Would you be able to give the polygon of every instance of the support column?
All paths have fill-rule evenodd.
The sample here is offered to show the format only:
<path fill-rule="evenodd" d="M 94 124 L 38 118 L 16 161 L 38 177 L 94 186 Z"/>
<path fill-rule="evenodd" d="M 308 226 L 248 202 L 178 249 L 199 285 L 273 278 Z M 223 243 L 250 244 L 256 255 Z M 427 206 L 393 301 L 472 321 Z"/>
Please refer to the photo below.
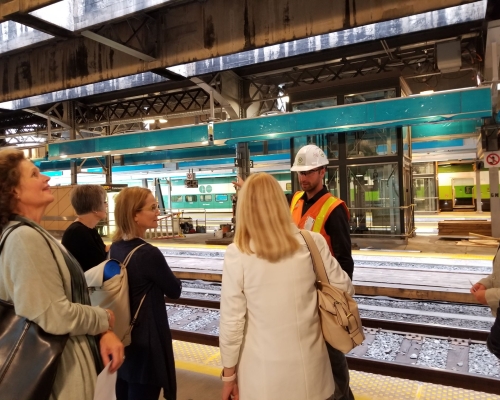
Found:
<path fill-rule="evenodd" d="M 76 161 L 72 160 L 71 162 L 70 160 L 70 165 L 71 181 L 71 185 L 77 185 L 77 178 L 78 170 L 78 166 Z"/>
<path fill-rule="evenodd" d="M 491 221 L 492 231 L 492 237 L 500 237 L 500 208 L 499 185 L 499 168 L 489 168 L 490 196 Z"/>
<path fill-rule="evenodd" d="M 111 185 L 112 183 L 112 159 L 111 155 L 107 155 L 106 157 L 105 155 L 105 162 L 106 182 L 104 183 Z"/>
<path fill-rule="evenodd" d="M 476 211 L 480 213 L 482 213 L 482 205 L 481 192 L 480 171 L 480 167 L 479 162 L 476 161 L 475 187 L 476 189 Z"/>
<path fill-rule="evenodd" d="M 248 144 L 247 142 L 243 143 L 238 143 L 236 151 L 236 156 L 238 164 L 238 175 L 244 180 L 246 180 L 250 174 L 250 158 Z"/>

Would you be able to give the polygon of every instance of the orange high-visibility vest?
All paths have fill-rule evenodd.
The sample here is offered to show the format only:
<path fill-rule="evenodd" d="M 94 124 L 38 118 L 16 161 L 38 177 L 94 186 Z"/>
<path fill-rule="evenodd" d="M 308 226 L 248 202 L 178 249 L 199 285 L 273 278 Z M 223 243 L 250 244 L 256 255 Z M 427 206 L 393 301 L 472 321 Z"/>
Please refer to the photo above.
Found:
<path fill-rule="evenodd" d="M 348 219 L 349 221 L 349 211 L 344 201 L 335 197 L 329 193 L 326 193 L 311 206 L 303 216 L 302 212 L 304 201 L 302 198 L 304 191 L 299 191 L 293 196 L 290 207 L 293 221 L 297 225 L 299 229 L 304 229 L 305 223 L 308 217 L 311 217 L 314 221 L 311 231 L 319 233 L 325 238 L 329 246 L 332 255 L 334 255 L 330 237 L 325 230 L 325 223 L 331 213 L 337 206 L 342 205 L 346 211 Z"/>

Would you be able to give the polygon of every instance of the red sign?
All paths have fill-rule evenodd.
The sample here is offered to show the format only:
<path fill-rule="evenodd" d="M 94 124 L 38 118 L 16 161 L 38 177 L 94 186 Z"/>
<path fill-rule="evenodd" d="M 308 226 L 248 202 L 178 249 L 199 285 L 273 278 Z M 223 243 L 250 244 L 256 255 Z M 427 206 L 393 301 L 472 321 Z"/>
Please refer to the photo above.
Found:
<path fill-rule="evenodd" d="M 485 167 L 496 167 L 500 166 L 500 156 L 499 152 L 488 152 L 486 153 L 485 154 Z"/>

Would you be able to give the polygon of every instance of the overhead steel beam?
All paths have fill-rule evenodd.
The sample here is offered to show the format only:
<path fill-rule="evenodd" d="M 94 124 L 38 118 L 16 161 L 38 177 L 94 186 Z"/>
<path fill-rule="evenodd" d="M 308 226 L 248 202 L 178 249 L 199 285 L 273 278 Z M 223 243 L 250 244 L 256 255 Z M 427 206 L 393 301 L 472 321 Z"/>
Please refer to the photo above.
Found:
<path fill-rule="evenodd" d="M 220 93 L 207 83 L 198 77 L 194 77 L 190 80 L 206 92 L 213 95 L 214 99 L 223 107 L 230 117 L 232 119 L 239 119 L 239 115 L 233 108 L 227 99 L 224 98 L 221 93 Z"/>
<path fill-rule="evenodd" d="M 116 42 L 90 31 L 82 31 L 81 35 L 97 42 L 101 43 L 114 49 L 137 58 L 141 60 L 149 62 L 156 61 L 156 59 L 148 55 Z"/>
<path fill-rule="evenodd" d="M 25 14 L 50 5 L 60 2 L 62 0 L 0 0 L 0 22 L 12 19 L 16 14 Z"/>
<path fill-rule="evenodd" d="M 16 14 L 9 18 L 13 21 L 23 25 L 28 26 L 36 30 L 56 37 L 63 38 L 73 38 L 79 36 L 72 31 L 51 23 L 42 19 L 38 18 L 31 14 Z"/>
<path fill-rule="evenodd" d="M 432 122 L 437 123 L 491 117 L 491 90 L 487 88 L 478 88 L 436 93 L 428 96 L 416 96 L 333 107 L 301 112 L 215 123 L 213 131 L 215 145 L 233 145 L 240 142 L 244 142 L 287 139 L 292 137 L 350 131 L 365 129 L 410 126 Z M 49 159 L 93 157 L 104 152 L 114 154 L 130 154 L 143 152 L 154 146 L 156 150 L 169 149 L 177 149 L 208 146 L 207 136 L 208 132 L 207 124 L 198 125 L 88 139 L 49 144 Z"/>
<path fill-rule="evenodd" d="M 69 129 L 71 129 L 71 126 L 59 119 L 52 117 L 54 116 L 47 115 L 43 113 L 36 110 L 28 109 L 24 109 L 24 111 L 52 121 L 57 124 L 64 128 Z"/>
<path fill-rule="evenodd" d="M 233 1 L 214 0 L 207 2 L 194 2 L 155 12 L 155 16 L 158 20 L 159 31 L 156 39 L 158 44 L 157 61 L 146 62 L 84 38 L 79 38 L 36 48 L 31 51 L 0 58 L 0 70 L 4 76 L 0 83 L 0 102 L 27 97 L 135 74 L 159 68 L 165 68 L 194 61 L 213 58 L 280 43 L 328 33 L 467 3 L 473 3 L 473 0 L 424 0 L 417 2 L 413 0 L 387 0 L 381 3 L 370 0 L 345 1 L 317 0 L 309 3 L 299 0 L 269 0 L 263 4 L 260 0 Z"/>

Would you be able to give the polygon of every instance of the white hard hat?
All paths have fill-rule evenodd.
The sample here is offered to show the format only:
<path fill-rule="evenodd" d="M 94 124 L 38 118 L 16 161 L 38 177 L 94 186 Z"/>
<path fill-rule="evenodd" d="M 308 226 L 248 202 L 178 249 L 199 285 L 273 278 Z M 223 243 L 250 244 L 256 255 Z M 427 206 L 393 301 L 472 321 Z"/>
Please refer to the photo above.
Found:
<path fill-rule="evenodd" d="M 295 158 L 294 164 L 291 168 L 291 171 L 308 171 L 319 167 L 324 166 L 329 164 L 328 160 L 324 152 L 318 146 L 314 145 L 306 145 L 299 150 Z"/>

